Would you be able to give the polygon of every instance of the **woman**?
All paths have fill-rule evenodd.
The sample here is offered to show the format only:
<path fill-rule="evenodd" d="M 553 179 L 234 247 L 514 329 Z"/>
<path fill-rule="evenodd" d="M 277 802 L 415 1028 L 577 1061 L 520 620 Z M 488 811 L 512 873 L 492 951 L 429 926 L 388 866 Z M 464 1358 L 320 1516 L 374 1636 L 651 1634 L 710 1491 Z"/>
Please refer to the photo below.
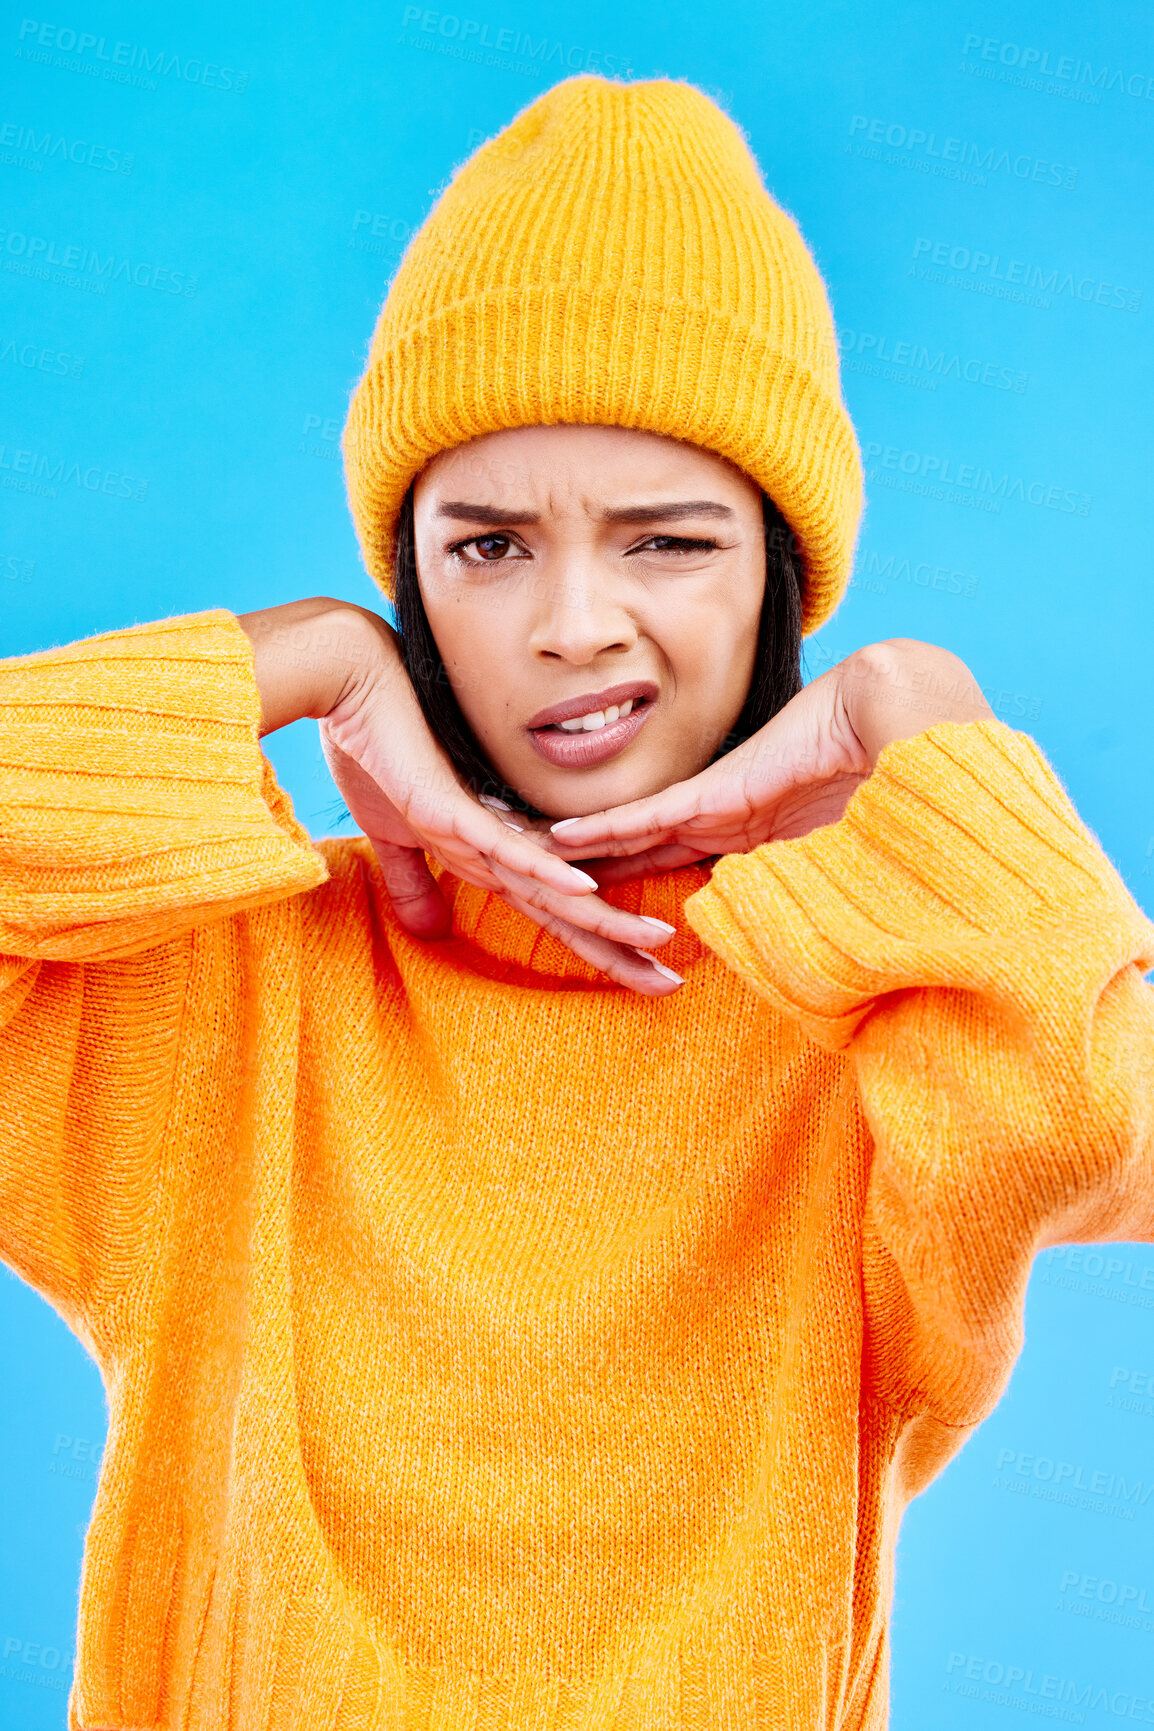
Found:
<path fill-rule="evenodd" d="M 1018 1352 L 1030 1259 L 1047 1243 L 1154 1236 L 1153 933 L 1032 741 L 996 721 L 955 656 L 907 639 L 869 647 L 800 690 L 798 642 L 830 613 L 849 576 L 861 484 L 820 276 L 728 119 L 691 87 L 576 77 L 547 92 L 457 174 L 392 284 L 345 430 L 350 499 L 369 570 L 396 595 L 401 639 L 374 612 L 318 598 L 255 614 L 181 617 L 4 664 L 0 1250 L 90 1347 L 109 1390 L 110 1434 L 85 1555 L 70 1727 L 771 1728 L 884 1726 L 892 1551 L 901 1511 L 995 1405 Z M 366 839 L 309 843 L 259 752 L 258 734 L 315 715 L 335 776 Z"/>

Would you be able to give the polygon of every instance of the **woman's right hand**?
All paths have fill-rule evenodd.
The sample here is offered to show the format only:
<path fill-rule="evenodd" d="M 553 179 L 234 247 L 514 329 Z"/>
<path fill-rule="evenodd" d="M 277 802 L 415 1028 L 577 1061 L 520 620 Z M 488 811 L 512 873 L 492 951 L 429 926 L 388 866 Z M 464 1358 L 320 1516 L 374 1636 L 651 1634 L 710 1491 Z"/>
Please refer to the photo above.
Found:
<path fill-rule="evenodd" d="M 673 932 L 664 923 L 617 909 L 595 895 L 596 881 L 554 853 L 548 829 L 516 831 L 512 813 L 507 820 L 468 793 L 428 726 L 401 659 L 396 634 L 383 618 L 347 603 L 317 598 L 240 616 L 239 621 L 253 645 L 256 677 L 262 700 L 261 736 L 306 715 L 318 719 L 325 759 L 352 816 L 372 846 L 399 923 L 416 938 L 435 939 L 450 935 L 451 914 L 424 856 L 429 853 L 458 878 L 494 892 L 619 984 L 647 996 L 666 995 L 679 988 L 680 979 L 637 953 L 665 944 Z"/>

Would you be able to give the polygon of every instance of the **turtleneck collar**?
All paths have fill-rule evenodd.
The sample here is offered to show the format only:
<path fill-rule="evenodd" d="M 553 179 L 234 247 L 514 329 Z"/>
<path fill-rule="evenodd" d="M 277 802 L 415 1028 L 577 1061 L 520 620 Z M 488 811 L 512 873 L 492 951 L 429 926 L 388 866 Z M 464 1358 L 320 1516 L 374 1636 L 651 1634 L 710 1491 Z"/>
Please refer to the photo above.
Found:
<path fill-rule="evenodd" d="M 563 981 L 569 986 L 606 986 L 606 976 L 529 918 L 504 902 L 498 894 L 462 881 L 429 856 L 429 865 L 452 911 L 454 936 L 497 964 L 500 978 L 538 987 L 548 980 Z M 678 927 L 675 937 L 652 953 L 683 976 L 710 953 L 684 918 L 684 901 L 710 880 L 711 864 L 703 861 L 668 872 L 641 877 L 607 887 L 601 894 L 603 900 L 617 908 L 662 919 Z"/>

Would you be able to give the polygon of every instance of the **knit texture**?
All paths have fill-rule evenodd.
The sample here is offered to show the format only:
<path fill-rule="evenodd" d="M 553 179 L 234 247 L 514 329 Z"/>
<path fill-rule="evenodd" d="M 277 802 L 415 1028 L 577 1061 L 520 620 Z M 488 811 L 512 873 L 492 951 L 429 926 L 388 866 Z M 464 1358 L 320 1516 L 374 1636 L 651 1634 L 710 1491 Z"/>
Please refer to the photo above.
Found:
<path fill-rule="evenodd" d="M 391 595 L 396 517 L 409 484 L 435 454 L 494 430 L 558 422 L 639 428 L 685 440 L 727 457 L 776 501 L 796 536 L 804 569 L 803 630 L 811 633 L 831 614 L 848 582 L 861 507 L 861 463 L 855 434 L 841 399 L 836 336 L 824 284 L 794 220 L 770 197 L 739 129 L 701 90 L 665 79 L 626 84 L 582 74 L 544 93 L 460 168 L 411 242 L 379 314 L 366 369 L 352 396 L 343 441 L 348 498 L 368 571 Z"/>
<path fill-rule="evenodd" d="M 687 982 L 671 999 L 643 999 L 616 987 L 499 899 L 436 870 L 453 909 L 453 938 L 423 945 L 398 928 L 363 840 L 307 841 L 260 755 L 251 649 L 231 614 L 213 612 L 110 635 L 0 667 L 0 1256 L 63 1315 L 101 1367 L 111 1418 L 83 1566 L 69 1731 L 882 1731 L 893 1548 L 901 1512 L 995 1405 L 1018 1353 L 1030 1257 L 1048 1243 L 1154 1236 L 1154 933 L 1031 740 L 996 722 L 938 726 L 888 748 L 840 822 L 801 838 L 609 889 L 608 900 L 677 924 L 668 957 Z"/>

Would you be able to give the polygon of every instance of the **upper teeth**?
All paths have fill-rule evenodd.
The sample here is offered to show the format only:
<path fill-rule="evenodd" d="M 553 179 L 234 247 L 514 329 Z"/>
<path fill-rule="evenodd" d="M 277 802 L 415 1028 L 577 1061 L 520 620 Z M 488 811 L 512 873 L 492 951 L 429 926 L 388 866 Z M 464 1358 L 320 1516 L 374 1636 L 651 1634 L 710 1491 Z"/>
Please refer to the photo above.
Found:
<path fill-rule="evenodd" d="M 634 700 L 630 699 L 618 706 L 610 706 L 602 711 L 591 712 L 583 716 L 563 721 L 557 724 L 562 729 L 569 732 L 598 730 L 606 725 L 626 716 L 631 712 Z"/>

